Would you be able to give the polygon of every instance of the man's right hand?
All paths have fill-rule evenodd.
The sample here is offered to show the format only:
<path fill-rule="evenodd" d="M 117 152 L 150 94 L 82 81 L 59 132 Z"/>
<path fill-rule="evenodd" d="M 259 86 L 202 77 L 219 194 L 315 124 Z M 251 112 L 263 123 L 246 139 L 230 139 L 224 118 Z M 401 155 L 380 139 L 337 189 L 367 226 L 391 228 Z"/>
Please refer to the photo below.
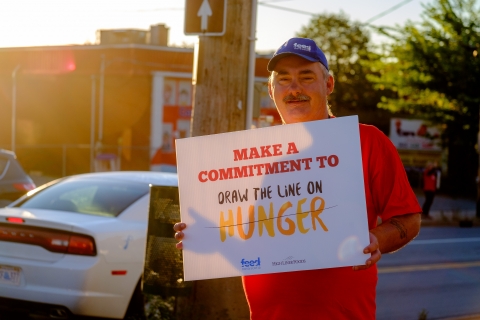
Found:
<path fill-rule="evenodd" d="M 177 222 L 174 226 L 174 231 L 176 231 L 175 236 L 174 234 L 175 239 L 179 241 L 176 245 L 176 248 L 179 249 L 183 249 L 183 244 L 181 240 L 185 237 L 184 236 L 183 230 L 186 228 L 186 224 L 182 222 L 178 223 Z"/>

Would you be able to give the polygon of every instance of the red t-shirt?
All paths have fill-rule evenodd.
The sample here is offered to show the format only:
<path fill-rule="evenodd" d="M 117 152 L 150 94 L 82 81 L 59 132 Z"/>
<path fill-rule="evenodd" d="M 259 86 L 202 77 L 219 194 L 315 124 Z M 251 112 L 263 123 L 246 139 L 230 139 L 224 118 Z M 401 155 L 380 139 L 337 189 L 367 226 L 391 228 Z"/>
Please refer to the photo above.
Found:
<path fill-rule="evenodd" d="M 436 171 L 432 171 L 430 168 L 429 170 L 425 169 L 423 173 L 423 179 L 424 183 L 423 188 L 424 191 L 436 191 L 437 174 Z"/>
<path fill-rule="evenodd" d="M 352 267 L 348 267 L 292 272 L 247 276 L 243 277 L 243 283 L 246 296 L 250 309 L 252 320 L 280 319 L 375 319 L 376 306 L 375 301 L 375 290 L 377 282 L 377 270 L 375 266 L 366 270 L 353 272 Z M 388 138 L 375 127 L 360 124 L 360 133 L 365 191 L 369 228 L 376 228 L 378 216 L 384 221 L 394 216 L 412 213 L 420 213 L 421 209 L 407 179 L 404 168 L 395 148 Z M 316 245 L 311 243 L 312 249 Z"/>

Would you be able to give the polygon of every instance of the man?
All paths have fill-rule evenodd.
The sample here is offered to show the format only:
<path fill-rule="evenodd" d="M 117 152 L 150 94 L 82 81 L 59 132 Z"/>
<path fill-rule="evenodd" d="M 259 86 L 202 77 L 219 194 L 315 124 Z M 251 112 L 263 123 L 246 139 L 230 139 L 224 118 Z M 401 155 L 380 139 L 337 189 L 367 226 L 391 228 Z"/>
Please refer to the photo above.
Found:
<path fill-rule="evenodd" d="M 360 125 L 360 132 L 365 189 L 370 235 L 370 243 L 363 252 L 371 255 L 362 266 L 257 275 L 243 277 L 244 290 L 250 307 L 251 319 L 375 319 L 375 290 L 377 279 L 377 270 L 375 264 L 381 259 L 381 254 L 395 251 L 404 246 L 418 234 L 420 223 L 420 208 L 413 192 L 410 187 L 403 167 L 395 148 L 386 136 L 373 126 Z M 268 85 L 270 96 L 274 101 L 282 120 L 286 124 L 327 119 L 332 117 L 326 98 L 334 90 L 334 80 L 328 71 L 328 63 L 326 57 L 313 40 L 304 38 L 292 38 L 277 50 L 267 67 L 271 74 Z M 177 223 L 174 228 L 176 240 L 183 240 L 185 223 Z M 382 218 L 383 224 L 377 225 L 377 217 Z M 315 250 L 316 243 L 308 243 L 310 247 Z M 177 248 L 182 249 L 182 243 L 178 242 Z"/>
<path fill-rule="evenodd" d="M 437 188 L 438 183 L 437 179 L 439 171 L 438 172 L 437 164 L 429 161 L 426 166 L 423 172 L 423 188 L 425 199 L 422 208 L 422 219 L 428 220 L 432 219 L 429 213 L 432 204 L 434 199 Z"/>

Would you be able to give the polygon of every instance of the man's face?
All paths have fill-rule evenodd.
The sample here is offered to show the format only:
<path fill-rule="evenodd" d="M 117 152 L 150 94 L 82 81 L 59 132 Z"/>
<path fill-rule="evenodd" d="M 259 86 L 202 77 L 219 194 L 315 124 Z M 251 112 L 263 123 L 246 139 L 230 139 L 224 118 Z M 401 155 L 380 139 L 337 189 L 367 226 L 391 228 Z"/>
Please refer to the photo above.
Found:
<path fill-rule="evenodd" d="M 327 97 L 333 90 L 334 82 L 332 75 L 325 79 L 320 63 L 316 62 L 311 62 L 298 56 L 290 55 L 278 61 L 273 72 L 273 78 L 269 85 L 269 92 L 270 96 L 274 101 L 284 123 L 292 123 L 319 120 L 328 118 Z"/>

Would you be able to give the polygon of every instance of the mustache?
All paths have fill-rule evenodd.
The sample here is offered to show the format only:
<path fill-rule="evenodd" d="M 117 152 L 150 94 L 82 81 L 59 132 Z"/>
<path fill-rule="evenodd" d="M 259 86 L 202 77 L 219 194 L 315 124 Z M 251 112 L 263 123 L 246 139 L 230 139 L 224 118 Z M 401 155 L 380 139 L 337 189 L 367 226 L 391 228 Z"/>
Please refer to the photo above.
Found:
<path fill-rule="evenodd" d="M 299 94 L 296 96 L 292 95 L 294 94 L 290 94 L 283 98 L 284 103 L 285 102 L 296 101 L 309 101 L 312 99 L 308 96 L 303 94 Z"/>

